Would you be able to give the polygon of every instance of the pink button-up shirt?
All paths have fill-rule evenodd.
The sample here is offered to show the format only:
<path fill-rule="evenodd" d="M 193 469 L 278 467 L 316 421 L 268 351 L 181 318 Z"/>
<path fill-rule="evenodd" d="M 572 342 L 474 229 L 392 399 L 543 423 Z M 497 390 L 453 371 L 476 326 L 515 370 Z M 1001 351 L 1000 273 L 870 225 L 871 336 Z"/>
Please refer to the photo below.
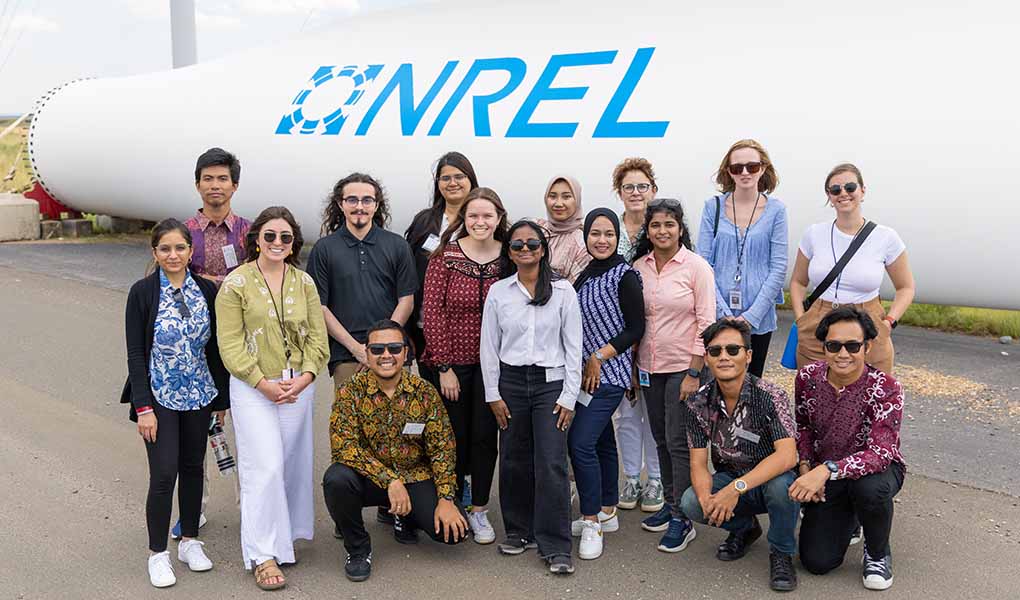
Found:
<path fill-rule="evenodd" d="M 709 262 L 682 246 L 674 257 L 664 265 L 661 272 L 657 271 L 653 252 L 640 258 L 633 264 L 642 277 L 646 324 L 645 333 L 640 343 L 637 360 L 638 368 L 650 373 L 668 373 L 684 371 L 690 367 L 692 356 L 704 356 L 704 345 L 700 337 L 704 329 L 713 323 L 716 315 L 714 274 Z"/>

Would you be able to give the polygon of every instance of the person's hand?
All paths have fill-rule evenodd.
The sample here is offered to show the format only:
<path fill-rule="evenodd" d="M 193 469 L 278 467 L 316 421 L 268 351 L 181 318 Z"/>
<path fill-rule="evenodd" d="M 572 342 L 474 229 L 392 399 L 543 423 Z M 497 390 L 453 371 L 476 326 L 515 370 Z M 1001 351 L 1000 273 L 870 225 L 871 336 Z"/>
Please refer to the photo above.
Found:
<path fill-rule="evenodd" d="M 825 487 L 831 473 L 825 465 L 820 465 L 796 479 L 790 487 L 788 492 L 791 499 L 798 502 L 811 502 L 824 501 L 824 495 Z"/>
<path fill-rule="evenodd" d="M 702 513 L 707 520 L 708 515 L 712 514 L 715 504 L 715 499 L 713 495 L 709 494 L 703 497 L 698 495 L 698 500 L 702 510 Z"/>
<path fill-rule="evenodd" d="M 212 413 L 215 418 L 217 423 L 220 427 L 224 427 L 225 423 L 225 417 L 227 410 L 219 410 Z"/>
<path fill-rule="evenodd" d="M 292 403 L 296 402 L 300 393 L 306 389 L 313 382 L 313 377 L 311 373 L 307 372 L 303 372 L 298 376 L 291 379 L 280 381 L 278 384 L 283 392 L 280 402 Z"/>
<path fill-rule="evenodd" d="M 739 494 L 733 486 L 728 485 L 712 495 L 713 505 L 709 514 L 705 515 L 709 524 L 718 527 L 727 522 L 733 517 L 735 508 L 739 500 Z"/>
<path fill-rule="evenodd" d="M 279 404 L 285 401 L 285 391 L 280 387 L 279 383 L 268 380 L 264 378 L 257 384 L 256 389 L 271 402 L 275 404 Z"/>
<path fill-rule="evenodd" d="M 689 374 L 687 374 L 682 381 L 680 391 L 680 401 L 686 401 L 689 396 L 697 392 L 700 386 L 700 382 L 698 378 L 694 378 Z"/>
<path fill-rule="evenodd" d="M 566 431 L 574 417 L 574 411 L 566 408 L 556 403 L 552 412 L 559 415 L 557 421 L 556 428 L 562 431 Z"/>
<path fill-rule="evenodd" d="M 493 413 L 497 422 L 498 426 L 501 430 L 506 430 L 508 427 L 508 423 L 511 417 L 510 412 L 505 402 L 500 399 L 488 404 Z"/>
<path fill-rule="evenodd" d="M 367 367 L 368 362 L 366 346 L 359 343 L 348 349 L 359 364 L 359 367 Z"/>
<path fill-rule="evenodd" d="M 733 316 L 729 317 L 729 320 L 737 322 L 749 323 L 742 315 L 740 316 Z"/>
<path fill-rule="evenodd" d="M 389 512 L 394 515 L 405 516 L 411 512 L 411 501 L 408 493 L 402 481 L 395 479 L 389 485 L 387 489 L 390 505 Z"/>
<path fill-rule="evenodd" d="M 882 328 L 885 333 L 890 336 L 892 335 L 892 327 L 890 322 L 883 318 L 877 321 L 878 326 Z"/>
<path fill-rule="evenodd" d="M 437 535 L 442 533 L 446 542 L 452 541 L 457 542 L 465 537 L 468 529 L 468 525 L 465 519 L 452 501 L 445 499 L 439 499 L 435 510 L 434 517 L 435 532 Z"/>
<path fill-rule="evenodd" d="M 457 402 L 459 398 L 460 387 L 459 380 L 453 370 L 450 369 L 444 372 L 440 372 L 439 376 L 441 392 L 445 398 L 451 402 Z"/>
<path fill-rule="evenodd" d="M 590 394 L 594 394 L 600 384 L 602 362 L 592 354 L 586 362 L 583 373 L 582 380 L 582 389 Z"/>
<path fill-rule="evenodd" d="M 145 414 L 138 416 L 137 425 L 138 431 L 144 440 L 153 444 L 156 440 L 157 430 L 157 419 L 154 412 L 150 412 Z"/>

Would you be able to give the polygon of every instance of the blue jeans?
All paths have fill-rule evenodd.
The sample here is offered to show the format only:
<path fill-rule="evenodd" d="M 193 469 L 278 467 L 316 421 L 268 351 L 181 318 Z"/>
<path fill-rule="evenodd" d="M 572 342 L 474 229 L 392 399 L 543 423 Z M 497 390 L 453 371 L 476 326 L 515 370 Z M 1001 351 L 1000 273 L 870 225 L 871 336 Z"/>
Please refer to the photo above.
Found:
<path fill-rule="evenodd" d="M 752 528 L 754 515 L 768 513 L 770 522 L 767 538 L 772 552 L 788 555 L 793 555 L 796 549 L 795 531 L 801 505 L 789 498 L 788 490 L 796 478 L 792 471 L 787 471 L 764 484 L 751 489 L 740 497 L 731 519 L 721 527 L 730 532 L 740 532 Z M 707 522 L 694 489 L 690 487 L 685 492 L 682 499 L 683 512 L 690 519 L 703 524 Z M 712 490 L 714 494 L 737 478 L 723 471 L 713 474 Z"/>
<path fill-rule="evenodd" d="M 604 383 L 597 388 L 588 406 L 577 403 L 575 416 L 568 433 L 568 446 L 578 492 L 581 514 L 588 516 L 596 515 L 603 506 L 615 506 L 619 500 L 618 481 L 619 468 L 615 433 L 612 423 L 612 416 L 620 404 L 624 391 L 621 387 Z"/>

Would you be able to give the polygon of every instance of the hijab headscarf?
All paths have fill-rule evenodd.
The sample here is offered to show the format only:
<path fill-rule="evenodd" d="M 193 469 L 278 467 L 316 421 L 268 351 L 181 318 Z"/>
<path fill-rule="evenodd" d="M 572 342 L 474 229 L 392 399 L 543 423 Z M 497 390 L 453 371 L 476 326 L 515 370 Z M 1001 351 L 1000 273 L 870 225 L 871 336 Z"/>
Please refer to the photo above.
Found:
<path fill-rule="evenodd" d="M 555 183 L 561 180 L 565 182 L 570 189 L 576 201 L 576 210 L 572 216 L 563 221 L 556 221 L 547 213 L 546 228 L 553 237 L 561 235 L 566 235 L 581 229 L 583 222 L 583 212 L 581 200 L 581 187 L 578 181 L 572 177 L 567 175 L 556 175 L 548 183 L 543 201 L 544 202 Z"/>
<path fill-rule="evenodd" d="M 618 253 L 621 228 L 618 216 L 611 209 L 600 207 L 590 211 L 584 219 L 583 232 L 585 243 L 585 247 L 590 255 L 591 252 L 587 245 L 587 240 L 595 219 L 599 217 L 606 217 L 611 222 L 616 234 L 617 243 L 609 257 L 602 259 L 593 256 L 589 263 L 577 278 L 574 284 L 575 290 L 579 290 L 587 280 L 601 276 L 618 265 L 627 263 L 625 258 Z"/>

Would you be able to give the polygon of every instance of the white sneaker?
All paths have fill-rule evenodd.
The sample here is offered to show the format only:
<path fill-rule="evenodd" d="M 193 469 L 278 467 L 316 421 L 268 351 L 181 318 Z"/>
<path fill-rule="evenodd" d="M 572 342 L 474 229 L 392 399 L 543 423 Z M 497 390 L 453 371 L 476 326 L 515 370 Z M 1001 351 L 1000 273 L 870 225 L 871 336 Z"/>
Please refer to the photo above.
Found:
<path fill-rule="evenodd" d="M 169 552 L 165 551 L 150 556 L 148 560 L 148 569 L 151 585 L 158 588 L 163 588 L 173 586 L 176 582 L 176 578 L 171 564 Z"/>
<path fill-rule="evenodd" d="M 600 510 L 598 514 L 599 523 L 603 532 L 610 533 L 618 531 L 619 527 L 619 522 L 616 510 L 610 515 Z M 585 519 L 581 518 L 572 522 L 571 527 L 572 536 L 576 537 L 580 537 L 584 529 Z"/>
<path fill-rule="evenodd" d="M 189 566 L 190 570 L 197 572 L 209 571 L 213 568 L 213 564 L 204 552 L 203 547 L 204 543 L 198 540 L 192 539 L 180 542 L 178 548 L 178 559 Z"/>
<path fill-rule="evenodd" d="M 474 541 L 479 544 L 492 544 L 495 540 L 496 534 L 487 517 L 488 510 L 477 512 L 468 512 L 468 522 L 473 534 Z"/>
<path fill-rule="evenodd" d="M 582 527 L 581 537 L 578 554 L 581 559 L 592 560 L 600 557 L 603 551 L 603 527 L 598 523 L 592 521 L 584 520 Z"/>

